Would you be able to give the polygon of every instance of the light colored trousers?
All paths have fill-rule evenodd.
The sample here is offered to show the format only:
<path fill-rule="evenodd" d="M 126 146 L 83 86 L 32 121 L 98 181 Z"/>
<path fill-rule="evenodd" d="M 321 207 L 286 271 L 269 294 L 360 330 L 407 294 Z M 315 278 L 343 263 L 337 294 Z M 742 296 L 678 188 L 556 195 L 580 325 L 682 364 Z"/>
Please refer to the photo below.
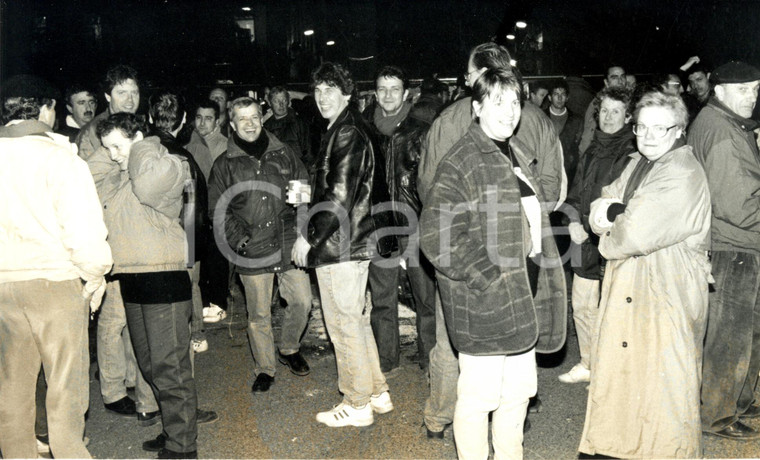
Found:
<path fill-rule="evenodd" d="M 127 395 L 126 386 L 135 386 L 136 406 L 138 412 L 152 412 L 158 410 L 158 405 L 152 390 L 137 367 L 137 363 L 127 324 L 124 306 L 118 281 L 111 281 L 107 283 L 106 291 L 98 317 L 97 336 L 97 356 L 100 379 L 100 386 L 103 402 L 109 404 L 118 401 Z"/>
<path fill-rule="evenodd" d="M 535 349 L 516 355 L 475 356 L 459 352 L 460 373 L 457 390 L 458 396 L 455 410 L 453 426 L 459 460 L 486 460 L 489 454 L 488 435 L 488 421 L 489 413 L 493 412 L 491 429 L 495 460 L 514 459 L 522 459 L 523 426 L 527 411 L 529 399 L 537 393 L 537 373 L 535 355 Z"/>
<path fill-rule="evenodd" d="M 344 396 L 344 402 L 356 408 L 360 408 L 369 403 L 371 395 L 379 395 L 389 389 L 380 367 L 378 352 L 370 321 L 371 307 L 365 300 L 369 261 L 352 261 L 328 265 L 316 268 L 322 303 L 323 317 L 335 351 L 338 374 L 339 389 Z"/>
<path fill-rule="evenodd" d="M 37 377 L 42 363 L 47 381 L 47 394 L 45 402 L 47 408 L 49 443 L 54 458 L 92 458 L 84 444 L 85 415 L 89 402 L 88 305 L 82 295 L 82 285 L 79 279 L 56 282 L 39 279 L 27 281 L 0 283 L 0 448 L 4 458 L 38 458 L 35 434 L 35 394 Z"/>
<path fill-rule="evenodd" d="M 274 339 L 272 330 L 271 309 L 274 272 L 255 275 L 239 275 L 245 291 L 248 320 L 247 330 L 251 351 L 254 361 L 254 371 L 256 375 L 264 373 L 274 377 L 276 364 Z M 288 304 L 283 320 L 279 345 L 280 352 L 286 355 L 298 352 L 300 348 L 300 339 L 308 323 L 308 318 L 312 305 L 310 280 L 306 271 L 299 269 L 291 269 L 278 274 L 280 295 Z"/>
<path fill-rule="evenodd" d="M 600 294 L 600 281 L 584 278 L 574 274 L 572 286 L 572 299 L 573 315 L 580 351 L 581 363 L 586 369 L 590 369 L 590 355 L 594 345 L 594 341 L 598 334 L 599 327 L 598 318 Z"/>

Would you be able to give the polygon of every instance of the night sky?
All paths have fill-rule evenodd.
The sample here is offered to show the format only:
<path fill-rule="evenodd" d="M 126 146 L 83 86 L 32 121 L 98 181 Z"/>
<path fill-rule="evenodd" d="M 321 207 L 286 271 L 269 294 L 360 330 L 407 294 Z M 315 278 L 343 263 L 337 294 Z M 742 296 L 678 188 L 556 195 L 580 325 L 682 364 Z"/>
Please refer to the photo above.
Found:
<path fill-rule="evenodd" d="M 527 1 L 457 0 L 314 0 L 226 0 L 206 1 L 174 0 L 72 0 L 68 1 L 8 0 L 2 1 L 2 79 L 22 71 L 42 74 L 62 86 L 74 80 L 98 81 L 108 67 L 118 62 L 131 63 L 151 85 L 208 85 L 219 78 L 252 85 L 304 82 L 320 59 L 347 62 L 359 79 L 370 79 L 380 65 L 398 64 L 416 79 L 435 73 L 441 77 L 456 77 L 464 71 L 468 49 L 493 37 L 506 42 L 526 75 L 576 75 L 601 74 L 609 63 L 620 63 L 630 72 L 645 74 L 675 70 L 690 56 L 698 54 L 713 67 L 737 58 L 760 66 L 760 0 L 542 0 Z M 256 39 L 252 44 L 234 22 L 244 14 L 255 19 Z M 506 41 L 505 34 L 516 32 L 513 25 L 520 18 L 529 24 L 527 29 L 517 31 L 516 41 Z M 543 33 L 543 49 L 536 51 L 535 38 Z M 315 35 L 306 39 L 300 31 L 313 27 Z M 335 40 L 335 46 L 325 46 L 325 40 Z M 251 13 L 241 12 L 243 6 L 251 6 Z"/>

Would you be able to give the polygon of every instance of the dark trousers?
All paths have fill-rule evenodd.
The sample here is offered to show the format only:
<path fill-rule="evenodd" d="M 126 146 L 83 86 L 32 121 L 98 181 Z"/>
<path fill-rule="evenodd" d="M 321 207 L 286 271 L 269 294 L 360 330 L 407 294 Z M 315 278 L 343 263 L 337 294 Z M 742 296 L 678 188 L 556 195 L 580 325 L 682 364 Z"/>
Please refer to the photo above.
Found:
<path fill-rule="evenodd" d="M 37 380 L 35 397 L 36 401 L 35 435 L 40 436 L 47 436 L 48 434 L 47 413 L 45 404 L 45 400 L 47 395 L 47 385 L 43 368 L 41 367 Z"/>
<path fill-rule="evenodd" d="M 760 369 L 760 256 L 743 252 L 713 251 L 712 256 L 712 269 L 715 280 L 715 291 L 710 293 L 708 322 L 703 357 L 703 375 L 701 393 L 702 404 L 701 408 L 702 426 L 705 430 L 719 431 L 737 420 L 739 415 L 748 409 L 754 399 L 753 395 Z"/>
<path fill-rule="evenodd" d="M 419 266 L 412 266 L 411 260 L 408 264 L 406 272 L 409 279 L 412 293 L 414 299 L 416 316 L 416 324 L 418 336 L 417 341 L 420 367 L 425 368 L 429 367 L 429 355 L 436 342 L 435 303 L 436 290 L 434 269 L 427 259 L 420 253 Z"/>
<path fill-rule="evenodd" d="M 230 263 L 222 254 L 212 240 L 208 246 L 201 264 L 199 283 L 205 303 L 203 304 L 212 303 L 223 309 L 227 309 L 227 302 L 230 291 Z"/>
<path fill-rule="evenodd" d="M 197 429 L 196 422 L 197 399 L 195 383 L 192 373 L 190 359 L 190 329 L 189 324 L 192 307 L 191 300 L 181 302 L 162 304 L 139 304 L 124 302 L 128 325 L 138 365 L 146 380 L 152 387 L 161 410 L 164 433 L 167 437 L 166 448 L 176 452 L 190 452 L 196 450 Z"/>
<path fill-rule="evenodd" d="M 372 295 L 372 309 L 370 317 L 371 327 L 376 341 L 381 370 L 387 372 L 399 366 L 400 352 L 400 345 L 398 315 L 398 299 L 399 271 L 398 258 L 394 256 L 393 258 L 380 261 L 384 265 L 394 261 L 393 267 L 385 268 L 374 262 L 369 264 L 368 284 Z"/>

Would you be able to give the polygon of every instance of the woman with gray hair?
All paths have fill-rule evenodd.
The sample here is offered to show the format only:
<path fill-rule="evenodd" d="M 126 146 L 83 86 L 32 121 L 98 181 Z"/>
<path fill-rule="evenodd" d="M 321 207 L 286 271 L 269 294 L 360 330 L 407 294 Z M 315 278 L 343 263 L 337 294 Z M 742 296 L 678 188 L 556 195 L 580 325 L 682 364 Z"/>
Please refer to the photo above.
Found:
<path fill-rule="evenodd" d="M 600 236 L 599 251 L 608 261 L 602 287 L 598 341 L 592 355 L 591 382 L 584 429 L 579 450 L 588 454 L 599 454 L 622 458 L 693 458 L 702 456 L 700 413 L 700 382 L 703 340 L 706 326 L 710 269 L 708 258 L 711 210 L 706 175 L 683 139 L 689 116 L 681 97 L 650 91 L 636 105 L 634 130 L 638 151 L 619 178 L 603 189 L 601 197 L 592 203 L 590 219 L 592 230 Z"/>

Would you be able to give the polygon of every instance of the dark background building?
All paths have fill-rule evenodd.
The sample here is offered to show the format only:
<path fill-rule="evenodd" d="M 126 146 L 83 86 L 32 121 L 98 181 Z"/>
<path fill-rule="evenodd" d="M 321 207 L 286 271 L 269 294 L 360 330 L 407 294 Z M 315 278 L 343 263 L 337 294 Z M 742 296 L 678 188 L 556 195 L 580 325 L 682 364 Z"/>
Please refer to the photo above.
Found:
<path fill-rule="evenodd" d="M 1 0 L 0 5 L 0 78 L 27 71 L 44 75 L 63 86 L 75 80 L 97 81 L 108 67 L 118 62 L 133 64 L 150 85 L 208 85 L 217 80 L 250 85 L 306 82 L 310 71 L 324 59 L 347 63 L 359 79 L 370 79 L 378 67 L 392 62 L 405 68 L 416 79 L 434 73 L 442 77 L 455 77 L 463 73 L 467 52 L 473 45 L 493 38 L 505 43 L 515 55 L 519 67 L 528 75 L 559 75 L 600 74 L 609 63 L 619 63 L 631 72 L 648 73 L 675 70 L 690 56 L 697 54 L 714 66 L 730 59 L 741 59 L 760 65 L 760 1 L 754 0 L 385 0 L 79 0 Z M 517 21 L 525 21 L 526 28 L 516 28 Z"/>

